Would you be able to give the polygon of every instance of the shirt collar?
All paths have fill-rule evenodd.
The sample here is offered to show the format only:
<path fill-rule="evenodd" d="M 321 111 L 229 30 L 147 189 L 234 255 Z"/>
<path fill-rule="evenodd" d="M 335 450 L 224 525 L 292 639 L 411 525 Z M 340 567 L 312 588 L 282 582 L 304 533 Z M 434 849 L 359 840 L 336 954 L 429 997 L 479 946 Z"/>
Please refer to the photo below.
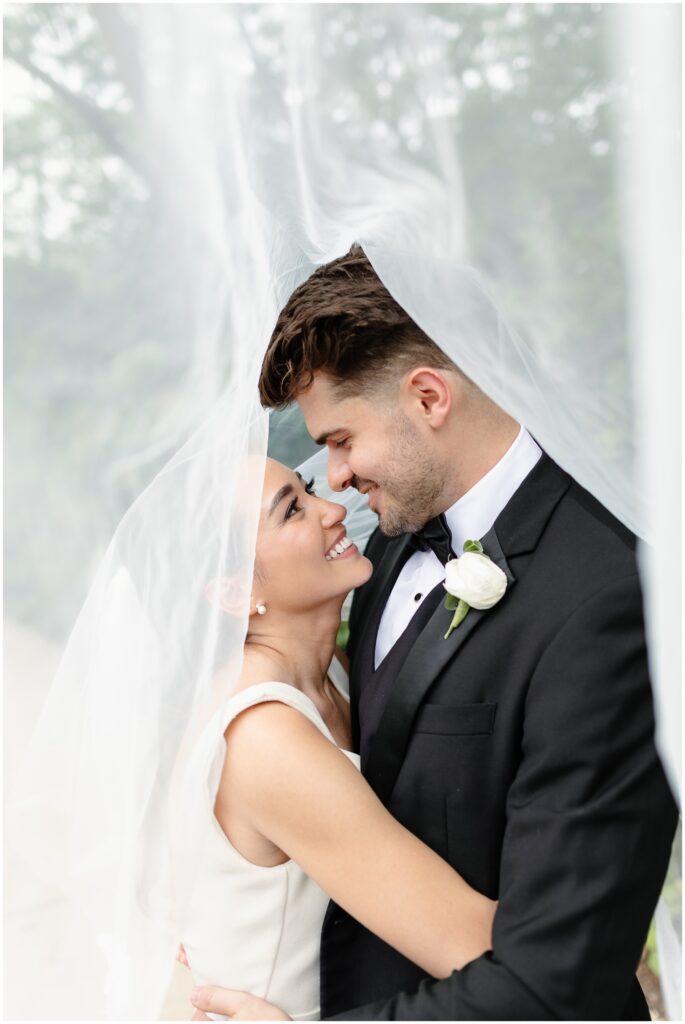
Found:
<path fill-rule="evenodd" d="M 452 546 L 456 555 L 461 554 L 466 540 L 477 540 L 486 534 L 510 499 L 542 455 L 542 451 L 526 429 L 522 426 L 514 442 L 503 456 L 478 482 L 444 513 L 452 536 Z"/>

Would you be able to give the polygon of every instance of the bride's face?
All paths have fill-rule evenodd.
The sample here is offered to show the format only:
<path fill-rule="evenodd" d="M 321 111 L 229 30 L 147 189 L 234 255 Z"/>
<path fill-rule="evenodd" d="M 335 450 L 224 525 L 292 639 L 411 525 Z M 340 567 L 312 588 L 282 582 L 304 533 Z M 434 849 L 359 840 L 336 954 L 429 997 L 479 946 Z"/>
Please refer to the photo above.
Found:
<path fill-rule="evenodd" d="M 296 612 L 321 605 L 336 598 L 342 600 L 349 591 L 367 581 L 372 573 L 372 565 L 347 537 L 344 522 L 346 511 L 344 506 L 317 497 L 311 486 L 294 471 L 271 459 L 267 459 L 257 542 L 254 599 L 274 609 Z"/>

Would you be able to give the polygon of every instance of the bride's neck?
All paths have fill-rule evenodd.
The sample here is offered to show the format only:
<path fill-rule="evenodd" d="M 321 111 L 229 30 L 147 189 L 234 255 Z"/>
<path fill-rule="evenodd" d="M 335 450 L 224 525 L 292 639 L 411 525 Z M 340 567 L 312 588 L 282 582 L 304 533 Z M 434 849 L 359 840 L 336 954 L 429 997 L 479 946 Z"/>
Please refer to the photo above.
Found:
<path fill-rule="evenodd" d="M 255 672 L 277 670 L 282 681 L 289 682 L 308 694 L 320 692 L 333 655 L 336 635 L 340 620 L 340 611 L 336 608 L 327 613 L 317 610 L 316 614 L 280 616 L 274 613 L 271 621 L 267 621 L 270 612 L 249 631 L 245 646 L 246 664 L 251 660 Z"/>

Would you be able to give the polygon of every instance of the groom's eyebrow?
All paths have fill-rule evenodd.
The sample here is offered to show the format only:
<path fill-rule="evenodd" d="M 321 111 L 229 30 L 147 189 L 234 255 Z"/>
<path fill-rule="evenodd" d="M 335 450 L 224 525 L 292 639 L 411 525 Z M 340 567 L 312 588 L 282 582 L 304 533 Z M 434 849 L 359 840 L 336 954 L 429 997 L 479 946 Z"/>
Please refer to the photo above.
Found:
<path fill-rule="evenodd" d="M 335 428 L 335 429 L 324 431 L 319 437 L 315 439 L 315 444 L 319 446 L 325 444 L 329 437 L 341 432 L 342 428 Z"/>

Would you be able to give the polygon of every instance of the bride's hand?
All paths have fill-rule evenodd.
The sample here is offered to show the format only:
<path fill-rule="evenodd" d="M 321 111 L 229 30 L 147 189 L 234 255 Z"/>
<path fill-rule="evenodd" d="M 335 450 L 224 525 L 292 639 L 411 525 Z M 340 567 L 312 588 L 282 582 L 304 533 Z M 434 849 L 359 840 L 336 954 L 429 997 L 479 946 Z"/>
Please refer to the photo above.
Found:
<path fill-rule="evenodd" d="M 191 1002 L 197 1009 L 205 1012 L 222 1014 L 232 1020 L 247 1020 L 268 1021 L 272 1020 L 287 1021 L 292 1019 L 279 1008 L 249 993 L 221 988 L 217 986 L 203 986 L 192 990 L 191 997 Z M 208 1019 L 197 1014 L 193 1019 Z"/>

